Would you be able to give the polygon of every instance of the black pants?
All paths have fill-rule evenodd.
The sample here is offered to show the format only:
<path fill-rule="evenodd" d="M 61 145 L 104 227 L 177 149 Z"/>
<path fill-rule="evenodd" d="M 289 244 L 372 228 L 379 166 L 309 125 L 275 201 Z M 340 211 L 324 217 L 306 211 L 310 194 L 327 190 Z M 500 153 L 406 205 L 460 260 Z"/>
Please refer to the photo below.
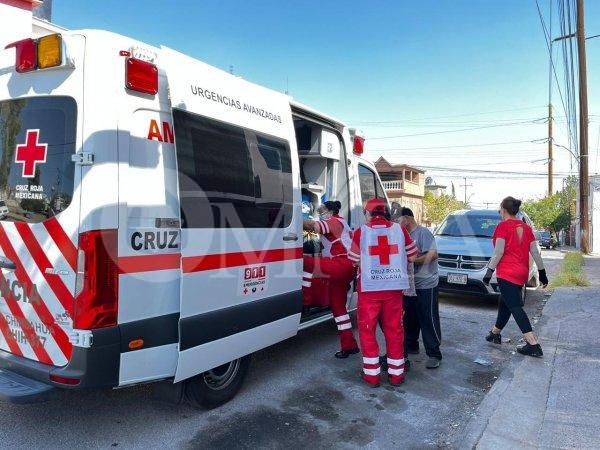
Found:
<path fill-rule="evenodd" d="M 498 279 L 498 282 L 501 296 L 498 301 L 498 312 L 495 327 L 501 330 L 505 327 L 509 320 L 511 315 L 513 316 L 522 333 L 527 333 L 532 331 L 532 327 L 528 317 L 523 308 L 521 300 L 521 294 L 524 287 L 510 282 L 503 279 Z"/>
<path fill-rule="evenodd" d="M 438 287 L 428 289 L 416 289 L 417 297 L 407 296 L 404 297 L 404 317 L 403 321 L 405 334 L 404 344 L 406 356 L 408 348 L 418 348 L 419 331 L 421 333 L 426 353 L 429 357 L 442 358 L 440 350 L 441 338 L 441 332 L 438 301 Z"/>

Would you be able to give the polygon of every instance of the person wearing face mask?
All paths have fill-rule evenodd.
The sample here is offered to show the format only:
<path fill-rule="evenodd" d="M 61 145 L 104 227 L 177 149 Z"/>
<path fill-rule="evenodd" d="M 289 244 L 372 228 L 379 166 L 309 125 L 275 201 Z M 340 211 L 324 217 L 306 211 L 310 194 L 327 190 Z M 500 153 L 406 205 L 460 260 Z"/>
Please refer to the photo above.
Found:
<path fill-rule="evenodd" d="M 303 220 L 303 230 L 318 233 L 321 237 L 321 244 L 323 248 L 321 257 L 304 256 L 302 289 L 305 304 L 311 304 L 311 298 L 313 293 L 311 287 L 314 279 L 326 279 L 329 285 L 328 290 L 330 305 L 337 327 L 340 338 L 341 348 L 334 356 L 342 359 L 359 352 L 358 346 L 352 332 L 352 324 L 346 306 L 348 290 L 356 272 L 353 264 L 348 258 L 348 251 L 352 241 L 352 231 L 345 219 L 340 216 L 341 203 L 337 201 L 326 201 L 319 209 L 320 220 Z"/>
<path fill-rule="evenodd" d="M 537 357 L 542 357 L 543 353 L 536 336 L 534 335 L 530 321 L 522 306 L 521 295 L 529 276 L 529 255 L 531 254 L 538 268 L 540 284 L 544 287 L 548 284 L 548 280 L 542 259 L 531 227 L 516 217 L 520 209 L 521 201 L 511 197 L 506 197 L 501 203 L 499 212 L 503 219 L 497 226 L 493 234 L 494 253 L 488 264 L 488 270 L 482 281 L 488 285 L 495 269 L 500 293 L 496 323 L 485 339 L 490 342 L 501 344 L 501 332 L 512 315 L 524 336 L 525 344 L 516 349 L 520 354 Z"/>

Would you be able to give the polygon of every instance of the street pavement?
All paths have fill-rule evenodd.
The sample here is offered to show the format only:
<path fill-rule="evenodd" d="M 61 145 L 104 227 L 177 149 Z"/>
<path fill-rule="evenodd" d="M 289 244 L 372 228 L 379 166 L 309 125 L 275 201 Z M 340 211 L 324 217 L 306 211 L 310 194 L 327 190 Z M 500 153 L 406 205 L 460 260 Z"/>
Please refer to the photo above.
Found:
<path fill-rule="evenodd" d="M 295 337 L 254 355 L 249 375 L 241 391 L 233 401 L 213 411 L 198 410 L 186 405 L 173 405 L 156 399 L 151 385 L 124 389 L 66 393 L 60 398 L 49 403 L 23 406 L 0 403 L 0 446 L 14 448 L 98 447 L 145 448 L 169 447 L 184 448 L 269 448 L 278 449 L 313 448 L 455 448 L 465 437 L 465 431 L 479 405 L 504 368 L 521 355 L 514 355 L 514 348 L 520 338 L 520 332 L 512 319 L 502 336 L 512 341 L 499 347 L 488 343 L 483 338 L 494 322 L 496 306 L 493 301 L 468 297 L 444 296 L 440 301 L 444 359 L 439 370 L 424 369 L 425 355 L 412 356 L 413 366 L 402 388 L 393 388 L 385 383 L 378 389 L 367 388 L 359 380 L 361 362 L 359 354 L 344 361 L 332 358 L 339 345 L 334 324 L 326 323 L 301 332 Z M 536 322 L 546 299 L 543 290 L 529 290 L 526 306 L 529 315 Z M 550 277 L 563 256 L 558 251 L 543 251 Z"/>
<path fill-rule="evenodd" d="M 597 335 L 598 320 L 600 316 L 600 257 L 586 259 L 586 269 L 592 285 L 586 288 L 557 288 L 545 306 L 541 323 L 540 342 L 544 351 L 544 359 L 525 358 L 516 359 L 505 370 L 476 413 L 474 418 L 467 428 L 466 438 L 461 442 L 463 448 L 493 449 L 522 448 L 556 449 L 561 448 L 600 448 L 600 364 L 600 348 Z"/>

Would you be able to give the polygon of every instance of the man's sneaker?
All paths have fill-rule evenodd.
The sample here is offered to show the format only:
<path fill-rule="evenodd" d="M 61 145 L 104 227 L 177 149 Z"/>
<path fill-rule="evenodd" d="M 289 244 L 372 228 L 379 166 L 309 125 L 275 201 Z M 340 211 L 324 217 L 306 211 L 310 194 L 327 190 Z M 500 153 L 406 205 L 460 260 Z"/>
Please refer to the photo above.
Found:
<path fill-rule="evenodd" d="M 438 358 L 433 357 L 429 357 L 425 365 L 427 369 L 435 369 L 439 367 L 441 362 L 442 361 Z"/>
<path fill-rule="evenodd" d="M 523 345 L 516 348 L 519 354 L 536 357 L 541 357 L 543 356 L 543 352 L 541 347 L 539 344 L 533 345 L 527 343 Z"/>
<path fill-rule="evenodd" d="M 341 350 L 335 353 L 334 356 L 339 359 L 343 359 L 347 358 L 351 355 L 359 353 L 359 348 L 354 348 L 356 349 L 345 350 Z"/>
<path fill-rule="evenodd" d="M 501 344 L 502 341 L 501 334 L 496 334 L 491 331 L 490 331 L 488 335 L 485 337 L 486 341 L 491 342 L 492 342 L 495 344 Z"/>

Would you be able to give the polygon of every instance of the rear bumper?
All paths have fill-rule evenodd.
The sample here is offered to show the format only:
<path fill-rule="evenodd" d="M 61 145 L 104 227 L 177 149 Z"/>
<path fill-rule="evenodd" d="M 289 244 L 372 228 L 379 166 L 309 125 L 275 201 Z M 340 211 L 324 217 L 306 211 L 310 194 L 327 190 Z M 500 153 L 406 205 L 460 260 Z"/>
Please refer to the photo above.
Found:
<path fill-rule="evenodd" d="M 77 389 L 107 387 L 118 386 L 119 378 L 120 344 L 120 332 L 118 327 L 93 330 L 93 345 L 89 348 L 74 347 L 69 363 L 63 367 L 57 367 L 44 364 L 5 352 L 0 350 L 0 400 L 22 403 L 30 403 L 46 400 L 52 396 L 53 391 L 59 388 L 68 389 Z M 80 380 L 76 385 L 67 385 L 50 381 L 51 375 Z"/>

